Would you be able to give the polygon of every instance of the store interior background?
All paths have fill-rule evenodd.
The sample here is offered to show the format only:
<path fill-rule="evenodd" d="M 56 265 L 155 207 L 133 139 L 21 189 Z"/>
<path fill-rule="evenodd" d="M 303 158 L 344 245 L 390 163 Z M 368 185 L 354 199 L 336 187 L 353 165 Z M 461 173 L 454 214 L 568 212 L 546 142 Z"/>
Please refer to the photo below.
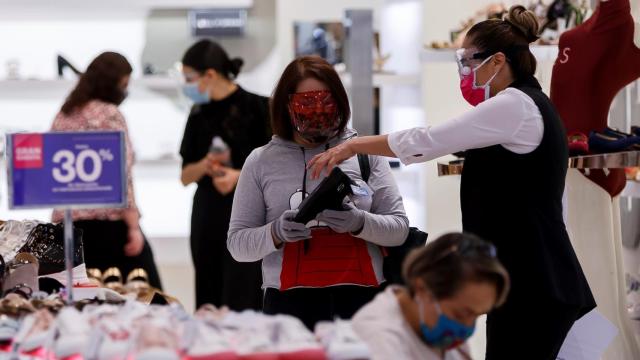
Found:
<path fill-rule="evenodd" d="M 238 81 L 246 89 L 268 96 L 286 64 L 294 57 L 294 23 L 301 21 L 342 22 L 348 9 L 373 9 L 374 27 L 380 33 L 381 53 L 392 55 L 383 69 L 391 74 L 374 76 L 374 83 L 381 91 L 381 132 L 386 132 L 413 127 L 437 124 L 465 111 L 469 107 L 459 94 L 457 69 L 453 57 L 441 60 L 425 49 L 424 44 L 449 39 L 449 32 L 484 5 L 497 2 L 493 0 L 322 0 L 113 0 L 108 2 L 88 0 L 22 1 L 0 0 L 0 133 L 23 131 L 46 131 L 74 83 L 72 78 L 60 80 L 57 75 L 56 58 L 58 53 L 83 70 L 96 55 L 107 50 L 117 51 L 126 56 L 134 67 L 129 97 L 121 107 L 128 123 L 137 158 L 134 174 L 136 197 L 142 213 L 142 228 L 152 244 L 166 290 L 180 299 L 188 310 L 193 310 L 193 275 L 188 241 L 192 196 L 196 186 L 183 187 L 179 181 L 180 161 L 178 150 L 190 105 L 180 93 L 179 74 L 143 76 L 143 64 L 150 61 L 160 70 L 166 70 L 180 59 L 185 49 L 196 40 L 189 32 L 187 14 L 189 9 L 227 7 L 248 9 L 247 33 L 241 37 L 218 39 L 232 56 L 241 56 L 247 62 Z M 444 232 L 461 230 L 459 206 L 459 177 L 438 178 L 435 162 L 394 169 L 411 223 L 429 232 L 433 239 Z M 9 211 L 7 207 L 6 170 L 3 162 L 0 174 L 0 218 L 50 220 L 50 210 Z M 611 112 L 611 124 L 622 128 L 627 97 L 635 114 L 640 114 L 640 82 L 636 82 L 616 99 Z M 627 228 L 638 228 L 640 203 L 631 197 L 622 202 Z M 555 53 L 552 48 L 541 60 L 537 76 L 548 91 Z M 18 61 L 21 80 L 4 80 L 2 65 Z M 627 265 L 638 273 L 640 253 L 625 251 Z M 474 349 L 482 349 L 481 339 L 473 339 Z M 527 1 L 502 1 L 506 6 Z M 635 9 L 636 20 L 640 22 L 639 9 Z"/>

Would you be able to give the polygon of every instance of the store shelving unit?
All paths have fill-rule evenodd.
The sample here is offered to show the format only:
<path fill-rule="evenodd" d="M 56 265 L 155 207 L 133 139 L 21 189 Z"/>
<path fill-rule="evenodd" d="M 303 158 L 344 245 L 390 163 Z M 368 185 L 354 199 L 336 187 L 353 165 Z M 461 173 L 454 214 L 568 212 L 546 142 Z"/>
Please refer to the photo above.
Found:
<path fill-rule="evenodd" d="M 640 151 L 629 151 L 623 152 L 591 155 L 572 157 L 569 160 L 569 167 L 579 169 L 611 169 L 631 167 L 636 167 L 640 166 Z"/>
<path fill-rule="evenodd" d="M 627 151 L 625 152 L 609 153 L 570 157 L 568 167 L 581 170 L 598 169 L 618 169 L 630 167 L 640 167 L 640 151 Z M 438 162 L 438 176 L 458 175 L 462 173 L 463 164 L 460 160 L 447 163 Z"/>
<path fill-rule="evenodd" d="M 0 80 L 0 94 L 11 97 L 16 96 L 31 98 L 29 97 L 39 97 L 46 95 L 58 96 L 62 92 L 69 91 L 76 82 L 76 80 L 58 79 L 22 79 L 18 80 Z M 140 86 L 150 90 L 163 92 L 172 91 L 179 92 L 181 80 L 176 78 L 160 75 L 153 75 L 131 80 L 131 85 L 136 87 Z"/>
<path fill-rule="evenodd" d="M 93 11 L 97 6 L 106 8 L 145 9 L 151 8 L 160 9 L 201 8 L 211 8 L 215 7 L 222 8 L 247 8 L 253 6 L 253 0 L 114 0 L 100 4 L 100 2 L 81 0 L 60 0 L 53 2 L 43 2 L 39 0 L 24 0 L 19 2 L 11 0 L 0 0 L 0 4 L 4 9 L 23 8 L 30 6 L 44 8 L 44 10 L 53 9 L 71 9 Z"/>
<path fill-rule="evenodd" d="M 398 86 L 418 86 L 420 82 L 420 74 L 403 74 L 381 73 L 373 73 L 373 87 Z M 345 87 L 351 87 L 351 75 L 348 73 L 341 73 L 340 75 L 343 83 Z"/>
<path fill-rule="evenodd" d="M 425 48 L 421 54 L 421 59 L 422 63 L 432 63 L 455 62 L 455 49 L 437 49 Z M 531 50 L 538 61 L 542 62 L 551 61 L 555 61 L 558 55 L 558 46 L 554 45 L 537 45 L 531 46 Z"/>

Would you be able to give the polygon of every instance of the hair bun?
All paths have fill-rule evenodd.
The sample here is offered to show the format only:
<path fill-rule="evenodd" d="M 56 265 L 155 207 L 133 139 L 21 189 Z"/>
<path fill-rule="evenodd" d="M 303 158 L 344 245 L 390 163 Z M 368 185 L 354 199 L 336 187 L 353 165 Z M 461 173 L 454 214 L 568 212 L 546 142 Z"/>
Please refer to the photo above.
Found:
<path fill-rule="evenodd" d="M 505 20 L 519 30 L 524 36 L 527 42 L 531 43 L 539 39 L 538 33 L 539 31 L 539 23 L 535 14 L 521 5 L 515 5 L 510 8 Z"/>
<path fill-rule="evenodd" d="M 230 60 L 230 72 L 234 75 L 232 76 L 237 77 L 245 61 L 240 58 L 235 58 Z"/>

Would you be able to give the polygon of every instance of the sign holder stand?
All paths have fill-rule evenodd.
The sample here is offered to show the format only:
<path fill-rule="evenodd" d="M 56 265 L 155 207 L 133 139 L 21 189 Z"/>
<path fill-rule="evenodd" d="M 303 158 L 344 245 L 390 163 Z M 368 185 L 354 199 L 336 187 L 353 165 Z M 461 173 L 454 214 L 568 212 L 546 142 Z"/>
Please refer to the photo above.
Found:
<path fill-rule="evenodd" d="M 74 300 L 73 297 L 73 269 L 74 251 L 73 228 L 73 222 L 71 209 L 67 208 L 64 211 L 64 240 L 65 260 L 67 275 L 67 282 L 66 286 L 67 296 L 67 302 L 72 305 Z"/>
<path fill-rule="evenodd" d="M 74 305 L 74 262 L 75 248 L 72 208 L 116 208 L 125 207 L 127 203 L 126 157 L 125 134 L 121 131 L 82 131 L 78 132 L 29 133 L 7 134 L 8 183 L 9 187 L 9 209 L 46 208 L 64 208 L 64 250 L 66 277 L 66 284 L 63 295 L 68 305 Z M 93 161 L 93 166 L 86 169 L 84 161 Z"/>

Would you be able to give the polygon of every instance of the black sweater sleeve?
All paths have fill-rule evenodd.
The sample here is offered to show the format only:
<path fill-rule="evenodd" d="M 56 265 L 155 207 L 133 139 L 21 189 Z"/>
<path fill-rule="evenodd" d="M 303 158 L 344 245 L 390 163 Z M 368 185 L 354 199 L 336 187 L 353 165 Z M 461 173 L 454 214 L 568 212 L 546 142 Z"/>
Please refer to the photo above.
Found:
<path fill-rule="evenodd" d="M 181 144 L 180 149 L 180 154 L 182 158 L 182 168 L 192 163 L 196 162 L 200 160 L 197 156 L 196 152 L 196 148 L 195 144 L 197 140 L 196 139 L 198 129 L 197 129 L 195 124 L 196 120 L 193 114 L 193 109 L 187 120 Z"/>

